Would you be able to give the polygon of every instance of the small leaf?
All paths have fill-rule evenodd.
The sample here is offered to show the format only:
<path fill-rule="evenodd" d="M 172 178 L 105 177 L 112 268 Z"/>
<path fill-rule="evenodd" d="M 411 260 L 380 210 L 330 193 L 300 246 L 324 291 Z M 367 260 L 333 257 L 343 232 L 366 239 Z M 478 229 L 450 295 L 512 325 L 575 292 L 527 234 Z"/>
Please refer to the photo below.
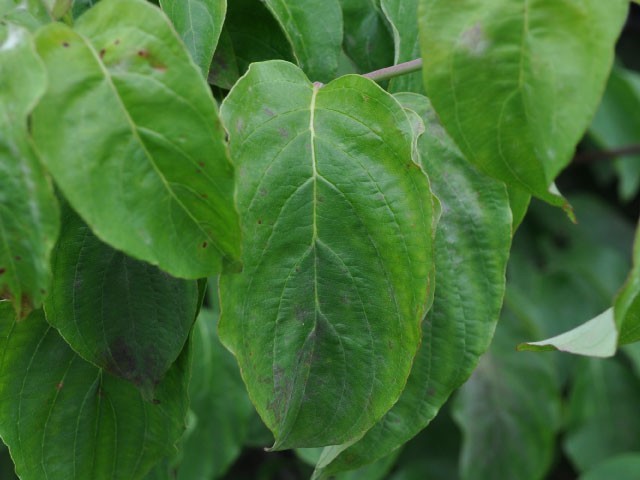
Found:
<path fill-rule="evenodd" d="M 180 278 L 200 278 L 221 270 L 223 262 L 236 262 L 239 256 L 239 226 L 233 198 L 233 169 L 228 158 L 223 132 L 209 88 L 166 18 L 159 9 L 142 0 L 103 0 L 79 18 L 74 32 L 62 24 L 51 24 L 37 32 L 37 48 L 46 66 L 52 84 L 33 114 L 33 137 L 46 165 L 71 205 L 103 241 L 135 258 L 149 262 Z"/>
<path fill-rule="evenodd" d="M 567 332 L 542 341 L 522 343 L 517 348 L 521 351 L 548 351 L 557 350 L 573 354 L 604 358 L 612 356 L 616 353 L 618 333 L 614 318 L 613 309 L 611 308 L 585 323 Z"/>
<path fill-rule="evenodd" d="M 312 80 L 317 81 L 328 82 L 336 76 L 342 43 L 343 31 L 343 23 L 339 0 L 263 0 L 280 24 L 292 47 L 299 66 Z"/>
<path fill-rule="evenodd" d="M 380 8 L 380 0 L 340 0 L 342 8 L 344 25 L 344 48 L 347 55 L 357 66 L 362 73 L 368 72 L 389 66 L 393 63 L 394 55 L 394 45 L 392 36 L 385 22 L 384 16 Z"/>
<path fill-rule="evenodd" d="M 436 234 L 435 279 L 436 289 L 433 305 L 422 325 L 423 339 L 405 388 L 397 403 L 362 439 L 349 446 L 328 447 L 316 471 L 316 478 L 326 478 L 337 472 L 361 466 L 391 453 L 420 432 L 435 416 L 450 394 L 466 380 L 489 345 L 498 319 L 505 288 L 505 273 L 511 239 L 511 215 L 507 193 L 502 183 L 480 173 L 464 159 L 455 145 L 442 129 L 427 98 L 418 94 L 404 93 L 395 95 L 401 104 L 419 114 L 426 130 L 418 139 L 419 158 L 424 169 L 430 173 L 430 185 L 442 204 L 442 213 Z"/>
<path fill-rule="evenodd" d="M 276 59 L 295 61 L 291 46 L 278 23 L 262 1 L 256 0 L 232 0 L 229 4 L 222 35 L 228 34 L 232 43 L 232 49 L 227 45 L 220 45 L 214 56 L 226 67 L 236 65 L 241 75 L 245 73 L 251 63 L 267 60 Z"/>
<path fill-rule="evenodd" d="M 0 362 L 0 434 L 9 447 L 19 476 L 23 480 L 36 480 L 60 478 L 75 480 L 140 479 L 160 459 L 175 450 L 174 443 L 182 433 L 188 401 L 187 392 L 189 355 L 186 349 L 158 387 L 155 403 L 144 401 L 137 389 L 129 383 L 111 376 L 82 359 L 71 350 L 54 328 L 48 325 L 41 310 L 35 312 L 24 322 L 14 323 L 6 303 L 0 302 L 0 349 L 3 353 Z"/>
<path fill-rule="evenodd" d="M 43 0 L 0 0 L 0 21 L 17 25 L 27 29 L 33 33 L 41 26 L 52 21 L 50 14 Z"/>
<path fill-rule="evenodd" d="M 10 299 L 19 318 L 25 317 L 34 308 L 39 308 L 49 289 L 50 277 L 50 254 L 58 234 L 59 224 L 57 203 L 50 182 L 36 156 L 28 136 L 27 117 L 46 89 L 46 72 L 36 53 L 32 37 L 26 29 L 12 24 L 0 25 L 0 298 Z"/>
<path fill-rule="evenodd" d="M 101 242 L 81 219 L 67 206 L 63 210 L 61 234 L 52 259 L 54 277 L 51 293 L 45 304 L 48 322 L 57 329 L 74 350 L 86 360 L 112 374 L 129 381 L 140 388 L 145 398 L 152 399 L 154 390 L 182 350 L 193 325 L 198 307 L 198 282 L 174 278 L 150 264 L 133 259 Z"/>
<path fill-rule="evenodd" d="M 554 204 L 563 204 L 563 199 L 550 190 L 553 180 L 572 158 L 577 144 L 594 115 L 613 61 L 615 43 L 627 16 L 628 0 L 601 0 L 538 2 L 524 2 L 520 0 L 459 1 L 453 10 L 449 0 L 420 0 L 420 25 L 425 87 L 444 126 L 469 160 L 491 175 Z"/>
<path fill-rule="evenodd" d="M 200 68 L 203 75 L 207 76 L 225 17 L 227 6 L 226 0 L 160 0 L 160 5 L 170 19 L 185 43 L 194 61 Z"/>
<path fill-rule="evenodd" d="M 413 160 L 411 128 L 407 115 L 395 99 L 371 81 L 356 75 L 342 77 L 323 87 L 312 85 L 298 68 L 285 62 L 275 61 L 253 65 L 224 101 L 221 111 L 229 130 L 231 151 L 238 169 L 237 197 L 243 216 L 243 273 L 222 276 L 220 286 L 221 309 L 220 334 L 223 343 L 236 355 L 251 398 L 265 423 L 275 433 L 277 449 L 341 444 L 362 436 L 395 402 L 403 389 L 420 340 L 420 326 L 432 294 L 433 242 L 435 214 L 427 176 Z"/>

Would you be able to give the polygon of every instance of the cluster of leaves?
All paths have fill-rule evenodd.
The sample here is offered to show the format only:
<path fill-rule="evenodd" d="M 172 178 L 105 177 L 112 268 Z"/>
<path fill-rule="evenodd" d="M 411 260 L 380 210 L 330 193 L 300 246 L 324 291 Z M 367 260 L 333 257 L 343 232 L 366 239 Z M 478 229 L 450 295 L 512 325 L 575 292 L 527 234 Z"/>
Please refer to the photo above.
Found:
<path fill-rule="evenodd" d="M 574 213 L 554 184 L 596 112 L 613 62 L 615 44 L 627 16 L 629 0 L 525 3 L 516 0 L 464 1 L 453 10 L 448 0 L 219 0 L 159 0 L 0 0 L 0 415 L 0 433 L 21 479 L 202 479 L 220 477 L 246 445 L 295 450 L 314 465 L 313 478 L 382 478 L 397 461 L 411 469 L 413 448 L 400 449 L 431 422 L 453 392 L 464 384 L 453 406 L 453 417 L 464 433 L 460 474 L 462 478 L 541 478 L 551 466 L 554 440 L 563 428 L 566 453 L 582 471 L 614 453 L 637 449 L 614 428 L 608 452 L 592 455 L 588 419 L 610 396 L 587 398 L 590 383 L 608 367 L 622 388 L 633 389 L 634 373 L 616 359 L 580 367 L 559 358 L 512 351 L 516 343 L 559 332 L 549 318 L 595 319 L 574 331 L 528 348 L 555 348 L 601 356 L 613 356 L 619 344 L 638 341 L 640 318 L 640 239 L 631 273 L 621 252 L 630 251 L 626 226 L 613 262 L 601 242 L 579 239 L 560 252 L 548 249 L 548 236 L 525 236 L 534 244 L 514 245 L 509 289 L 504 280 L 514 233 L 527 212 L 531 195 Z M 615 128 L 638 85 L 632 74 L 616 70 L 592 128 L 592 141 L 608 147 L 634 136 L 636 131 Z M 559 315 L 549 282 L 564 275 L 561 284 L 575 299 L 584 279 L 603 294 Z M 430 468 L 447 470 L 461 439 L 440 442 L 429 435 Z M 359 74 L 422 57 L 424 70 L 377 83 L 385 75 Z M 633 165 L 620 161 L 621 195 L 633 197 L 640 182 Z M 560 421 L 561 386 L 572 385 L 570 421 Z M 505 297 L 504 326 L 469 382 L 465 383 L 490 345 Z M 456 430 L 445 413 L 436 425 L 445 440 Z M 515 439 L 527 442 L 534 455 L 517 456 Z M 528 263 L 532 249 L 538 251 L 544 268 Z M 584 251 L 598 268 L 585 276 Z M 580 217 L 580 200 L 571 201 Z"/>

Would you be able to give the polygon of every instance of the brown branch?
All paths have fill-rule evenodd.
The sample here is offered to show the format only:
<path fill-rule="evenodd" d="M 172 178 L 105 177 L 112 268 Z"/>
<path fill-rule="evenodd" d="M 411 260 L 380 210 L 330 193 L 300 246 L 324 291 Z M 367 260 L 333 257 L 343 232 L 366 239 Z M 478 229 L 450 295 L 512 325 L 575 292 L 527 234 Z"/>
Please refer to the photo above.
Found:
<path fill-rule="evenodd" d="M 589 163 L 600 160 L 614 159 L 620 157 L 640 154 L 640 144 L 633 144 L 630 145 L 614 149 L 598 151 L 589 151 L 576 154 L 573 159 L 573 163 Z"/>

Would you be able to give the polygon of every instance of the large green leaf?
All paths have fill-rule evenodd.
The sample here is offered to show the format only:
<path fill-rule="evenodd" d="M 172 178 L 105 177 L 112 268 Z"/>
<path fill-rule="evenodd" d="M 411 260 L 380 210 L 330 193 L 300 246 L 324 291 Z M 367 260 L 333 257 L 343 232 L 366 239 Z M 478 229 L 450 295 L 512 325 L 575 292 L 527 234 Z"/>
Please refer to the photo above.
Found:
<path fill-rule="evenodd" d="M 228 159 L 223 132 L 209 88 L 166 18 L 159 9 L 141 0 L 103 0 L 79 18 L 74 32 L 63 24 L 52 24 L 40 30 L 36 38 L 37 48 L 46 65 L 52 84 L 33 114 L 33 136 L 47 166 L 66 197 L 100 239 L 134 257 L 149 262 L 178 277 L 193 278 L 203 277 L 221 269 L 223 260 L 235 261 L 239 256 L 239 227 L 233 199 L 233 169 Z"/>
<path fill-rule="evenodd" d="M 425 86 L 445 127 L 470 161 L 488 173 L 550 202 L 561 203 L 560 198 L 548 191 L 556 176 L 571 161 L 576 145 L 595 114 L 613 59 L 614 45 L 627 16 L 628 0 L 586 0 L 579 2 L 572 0 L 460 0 L 453 9 L 449 0 L 420 0 L 421 45 L 423 54 Z"/>
<path fill-rule="evenodd" d="M 620 67 L 614 67 L 610 77 L 599 108 L 594 118 L 589 131 L 590 135 L 600 147 L 607 149 L 613 149 L 640 142 L 640 74 Z M 640 155 L 632 155 L 615 159 L 615 168 L 618 174 L 619 181 L 618 190 L 621 198 L 628 201 L 635 196 L 640 186 Z"/>
<path fill-rule="evenodd" d="M 61 234 L 52 258 L 53 277 L 51 293 L 45 303 L 48 322 L 59 330 L 62 336 L 81 357 L 99 367 L 136 385 L 148 399 L 153 395 L 153 390 L 182 351 L 196 316 L 198 305 L 197 281 L 176 279 L 148 263 L 133 259 L 101 242 L 70 208 L 66 206 L 63 210 Z"/>
<path fill-rule="evenodd" d="M 419 41 L 417 13 L 419 0 L 381 0 L 381 8 L 392 28 L 395 47 L 394 64 L 413 60 L 421 57 Z M 402 75 L 391 79 L 389 83 L 389 92 L 409 92 L 424 93 L 422 77 L 420 71 L 410 74 Z"/>
<path fill-rule="evenodd" d="M 5 302 L 0 303 L 0 434 L 10 450 L 21 480 L 63 479 L 78 480 L 140 479 L 159 459 L 175 450 L 173 445 L 182 432 L 188 402 L 187 393 L 189 353 L 187 348 L 157 387 L 155 403 L 144 401 L 137 389 L 129 383 L 114 377 L 86 362 L 71 350 L 54 328 L 48 325 L 41 310 L 34 312 L 25 322 L 15 323 Z"/>
<path fill-rule="evenodd" d="M 566 454 L 578 471 L 587 471 L 611 456 L 623 453 L 636 452 L 640 450 L 640 420 L 637 415 L 637 407 L 640 401 L 640 381 L 631 369 L 617 359 L 583 359 L 574 379 L 567 409 L 567 427 L 563 444 Z"/>
<path fill-rule="evenodd" d="M 394 58 L 394 45 L 392 36 L 385 23 L 379 0 L 340 0 L 343 12 L 344 28 L 344 46 L 346 54 L 352 59 L 362 73 L 368 72 L 391 65 Z"/>
<path fill-rule="evenodd" d="M 555 449 L 555 440 L 560 422 L 560 390 L 551 356 L 515 352 L 514 345 L 520 340 L 531 334 L 532 325 L 526 325 L 506 314 L 499 325 L 490 351 L 482 358 L 478 367 L 471 378 L 461 389 L 456 399 L 454 417 L 462 430 L 464 438 L 460 461 L 461 476 L 462 480 L 490 480 L 499 479 L 542 480 L 551 466 Z"/>
<path fill-rule="evenodd" d="M 489 345 L 498 319 L 505 287 L 505 273 L 511 239 L 511 216 L 508 197 L 504 184 L 480 173 L 467 162 L 442 128 L 426 97 L 411 93 L 395 95 L 403 105 L 419 113 L 427 129 L 419 139 L 418 147 L 423 168 L 429 173 L 432 188 L 442 204 L 442 213 L 436 236 L 436 288 L 433 306 L 422 325 L 423 340 L 404 391 L 396 404 L 362 439 L 335 456 L 336 451 L 343 448 L 327 447 L 326 458 L 319 467 L 316 477 L 323 478 L 339 471 L 360 466 L 388 454 L 412 438 L 430 422 L 452 392 L 466 380 Z"/>
<path fill-rule="evenodd" d="M 205 76 L 207 76 L 225 17 L 227 6 L 227 0 L 160 0 L 160 5 L 171 20 L 176 29 L 184 41 L 192 57 Z"/>
<path fill-rule="evenodd" d="M 339 0 L 325 0 L 321 1 L 313 0 L 265 0 L 266 4 L 280 24 L 292 47 L 300 68 L 304 70 L 308 77 L 315 81 L 327 82 L 334 78 L 338 69 L 338 61 L 342 51 L 343 23 Z"/>
<path fill-rule="evenodd" d="M 234 358 L 221 344 L 216 334 L 217 314 L 213 310 L 203 309 L 194 328 L 192 377 L 189 387 L 193 423 L 181 445 L 181 460 L 177 470 L 177 480 L 193 480 L 219 478 L 224 473 L 240 452 L 248 431 L 248 420 L 254 411 L 247 394 Z"/>
<path fill-rule="evenodd" d="M 222 275 L 220 339 L 236 354 L 252 400 L 266 424 L 276 434 L 275 448 L 308 447 L 341 444 L 362 436 L 395 402 L 402 391 L 420 341 L 420 326 L 432 294 L 433 241 L 435 216 L 427 175 L 412 159 L 412 135 L 408 116 L 394 98 L 369 80 L 353 75 L 340 78 L 325 86 L 312 85 L 298 68 L 281 60 L 253 65 L 224 101 L 221 111 L 229 130 L 232 155 L 238 167 L 237 195 L 243 222 L 243 272 L 239 275 Z"/>
<path fill-rule="evenodd" d="M 0 24 L 0 298 L 10 298 L 18 317 L 25 317 L 32 308 L 38 308 L 48 292 L 51 273 L 49 265 L 50 253 L 57 237 L 59 226 L 57 203 L 46 174 L 35 155 L 28 136 L 27 117 L 46 89 L 46 73 L 36 54 L 32 38 L 28 31 L 18 26 Z"/>

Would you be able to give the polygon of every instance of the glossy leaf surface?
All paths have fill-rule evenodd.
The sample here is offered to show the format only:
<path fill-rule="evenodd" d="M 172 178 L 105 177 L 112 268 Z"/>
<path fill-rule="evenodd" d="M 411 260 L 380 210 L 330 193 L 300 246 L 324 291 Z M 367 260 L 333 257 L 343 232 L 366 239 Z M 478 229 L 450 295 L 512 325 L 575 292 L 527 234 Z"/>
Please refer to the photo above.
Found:
<path fill-rule="evenodd" d="M 640 226 L 636 233 L 633 251 L 633 266 L 626 282 L 615 301 L 614 305 L 616 324 L 620 330 L 619 344 L 631 343 L 640 340 Z"/>
<path fill-rule="evenodd" d="M 581 476 L 579 480 L 608 480 L 612 479 L 621 480 L 635 480 L 640 472 L 640 454 L 636 453 L 629 453 L 612 457 L 598 464 Z"/>
<path fill-rule="evenodd" d="M 196 281 L 176 279 L 148 263 L 133 259 L 101 242 L 81 219 L 67 206 L 63 211 L 61 234 L 52 259 L 54 276 L 51 293 L 45 304 L 48 322 L 59 330 L 62 336 L 81 357 L 108 372 L 133 383 L 150 399 L 156 386 L 183 349 L 196 317 L 198 290 Z"/>
<path fill-rule="evenodd" d="M 425 86 L 445 127 L 470 161 L 488 173 L 550 202 L 562 203 L 549 189 L 556 176 L 571 160 L 576 145 L 588 126 L 597 107 L 613 60 L 614 45 L 626 18 L 628 7 L 628 0 L 545 1 L 497 0 L 484 1 L 466 0 L 457 3 L 454 10 L 449 0 L 420 0 L 420 22 Z"/>
<path fill-rule="evenodd" d="M 420 114 L 425 130 L 417 141 L 422 167 L 429 173 L 432 189 L 442 204 L 442 213 L 436 234 L 435 293 L 434 303 L 422 325 L 423 339 L 405 388 L 397 403 L 361 440 L 350 446 L 317 472 L 317 478 L 326 478 L 338 471 L 358 467 L 390 453 L 412 438 L 432 420 L 451 393 L 466 380 L 489 345 L 499 314 L 505 287 L 505 273 L 511 237 L 511 216 L 507 193 L 503 184 L 480 173 L 467 162 L 442 128 L 428 100 L 418 94 L 397 94 L 396 98 L 406 107 Z M 335 447 L 327 447 L 325 455 L 330 458 Z"/>
<path fill-rule="evenodd" d="M 47 81 L 44 68 L 37 56 L 32 38 L 26 29 L 13 25 L 0 25 L 0 298 L 11 299 L 17 317 L 24 317 L 34 308 L 38 308 L 48 292 L 51 274 L 49 265 L 50 255 L 58 233 L 59 225 L 57 203 L 48 179 L 34 152 L 28 136 L 27 117 L 45 90 Z"/>
<path fill-rule="evenodd" d="M 226 0 L 160 0 L 160 5 L 170 19 L 185 43 L 191 56 L 206 77 L 207 76 L 225 17 L 227 5 Z"/>
<path fill-rule="evenodd" d="M 335 77 L 338 67 L 338 60 L 342 51 L 343 23 L 339 0 L 325 0 L 321 1 L 313 0 L 265 0 L 266 4 L 280 24 L 291 45 L 299 66 L 311 80 L 316 81 L 328 82 Z"/>
<path fill-rule="evenodd" d="M 47 166 L 69 202 L 102 240 L 136 258 L 149 262 L 178 277 L 199 278 L 220 270 L 224 260 L 236 261 L 239 255 L 239 227 L 233 199 L 233 168 L 228 160 L 223 131 L 208 87 L 166 18 L 157 8 L 141 0 L 103 0 L 79 18 L 74 32 L 62 24 L 53 24 L 40 30 L 37 36 L 37 48 L 46 65 L 51 86 L 33 114 L 33 136 Z"/>
<path fill-rule="evenodd" d="M 358 438 L 389 409 L 401 394 L 420 340 L 420 326 L 432 294 L 432 239 L 435 219 L 433 199 L 425 173 L 413 160 L 411 127 L 407 115 L 396 100 L 372 82 L 359 76 L 345 76 L 321 88 L 310 83 L 298 67 L 279 61 L 253 65 L 222 104 L 222 115 L 229 129 L 231 150 L 238 172 L 238 203 L 243 215 L 243 272 L 239 275 L 222 275 L 220 339 L 235 353 L 251 397 L 265 423 L 276 435 L 276 448 L 324 446 L 343 443 Z"/>
<path fill-rule="evenodd" d="M 2 354 L 0 366 L 0 434 L 9 447 L 21 480 L 40 480 L 50 478 L 111 480 L 116 478 L 139 479 L 160 459 L 174 450 L 173 444 L 182 433 L 187 409 L 188 351 L 183 353 L 158 387 L 155 403 L 144 401 L 139 391 L 129 383 L 111 376 L 82 359 L 70 349 L 54 328 L 48 325 L 41 310 L 34 312 L 25 322 L 15 323 L 5 303 L 0 302 L 0 350 Z"/>

